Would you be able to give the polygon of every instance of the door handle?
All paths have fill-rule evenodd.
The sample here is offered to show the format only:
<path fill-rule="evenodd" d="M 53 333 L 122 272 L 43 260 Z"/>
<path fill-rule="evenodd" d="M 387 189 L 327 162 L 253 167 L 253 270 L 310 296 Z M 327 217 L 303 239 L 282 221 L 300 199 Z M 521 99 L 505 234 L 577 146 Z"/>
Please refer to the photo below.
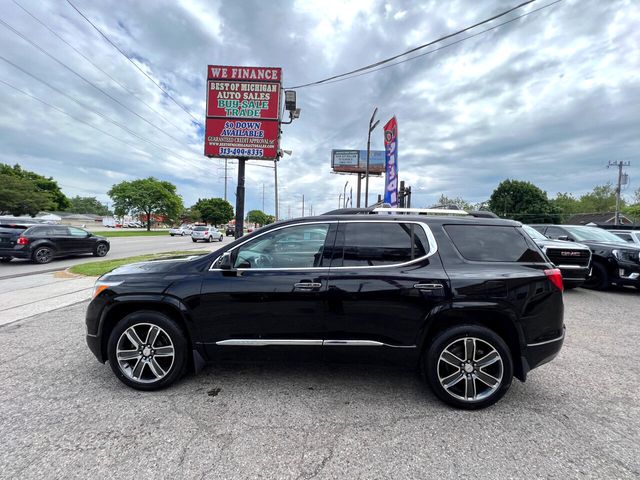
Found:
<path fill-rule="evenodd" d="M 439 283 L 417 283 L 412 286 L 416 289 L 421 290 L 437 290 L 444 289 L 443 285 Z"/>
<path fill-rule="evenodd" d="M 303 289 L 308 290 L 320 288 L 322 284 L 318 282 L 298 282 L 300 283 L 295 283 L 294 286 L 297 289 Z"/>

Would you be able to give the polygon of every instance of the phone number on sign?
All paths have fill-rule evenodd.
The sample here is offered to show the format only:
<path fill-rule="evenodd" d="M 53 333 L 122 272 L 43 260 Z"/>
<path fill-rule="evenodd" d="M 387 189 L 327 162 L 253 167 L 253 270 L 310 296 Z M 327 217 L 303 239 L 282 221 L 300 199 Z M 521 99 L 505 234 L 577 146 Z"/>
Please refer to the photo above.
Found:
<path fill-rule="evenodd" d="M 230 148 L 222 147 L 218 150 L 220 155 L 241 156 L 241 157 L 246 156 L 264 156 L 264 149 L 236 148 Z"/>

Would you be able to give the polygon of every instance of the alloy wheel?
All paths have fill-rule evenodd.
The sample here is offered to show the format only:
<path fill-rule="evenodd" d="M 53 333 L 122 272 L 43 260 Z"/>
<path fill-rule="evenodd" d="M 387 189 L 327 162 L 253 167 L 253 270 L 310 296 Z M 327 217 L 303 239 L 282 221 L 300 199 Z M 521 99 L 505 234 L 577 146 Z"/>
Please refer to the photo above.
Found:
<path fill-rule="evenodd" d="M 444 348 L 438 359 L 437 370 L 438 380 L 445 391 L 454 398 L 467 402 L 476 402 L 486 399 L 499 389 L 502 382 L 504 368 L 503 359 L 497 350 L 485 340 L 475 337 L 465 337 L 456 339 Z"/>
<path fill-rule="evenodd" d="M 97 255 L 101 257 L 106 255 L 108 251 L 108 249 L 106 245 L 104 244 L 100 244 L 96 247 L 96 251 Z"/>
<path fill-rule="evenodd" d="M 175 360 L 175 349 L 171 338 L 165 330 L 156 325 L 147 323 L 138 323 L 126 329 L 119 338 L 116 348 L 116 356 L 119 368 L 123 374 L 133 381 L 141 383 L 153 383 L 162 379 L 170 372 Z"/>
<path fill-rule="evenodd" d="M 44 247 L 38 249 L 35 253 L 35 258 L 37 263 L 47 263 L 51 260 L 52 256 L 52 252 L 51 249 Z"/>

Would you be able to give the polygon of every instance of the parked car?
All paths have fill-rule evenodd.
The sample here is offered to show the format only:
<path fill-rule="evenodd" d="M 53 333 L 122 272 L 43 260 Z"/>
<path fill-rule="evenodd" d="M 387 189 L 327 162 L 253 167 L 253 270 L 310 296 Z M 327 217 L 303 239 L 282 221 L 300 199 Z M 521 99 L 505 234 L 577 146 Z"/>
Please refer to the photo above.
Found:
<path fill-rule="evenodd" d="M 300 348 L 330 358 L 351 353 L 368 359 L 390 355 L 422 367 L 429 384 L 440 399 L 456 407 L 471 409 L 486 407 L 501 398 L 511 386 L 513 375 L 524 382 L 530 370 L 555 358 L 564 341 L 562 277 L 518 223 L 510 220 L 396 215 L 328 215 L 275 223 L 225 245 L 211 254 L 193 259 L 141 263 L 118 268 L 98 279 L 86 316 L 88 346 L 100 362 L 109 362 L 115 376 L 128 386 L 142 390 L 155 390 L 172 384 L 189 369 L 199 370 L 203 363 L 241 351 L 239 358 L 247 356 L 247 349 L 270 352 Z"/>
<path fill-rule="evenodd" d="M 222 242 L 224 237 L 222 233 L 212 226 L 195 226 L 192 231 L 191 236 L 193 242 L 196 242 L 200 240 L 207 242 L 210 242 L 215 240 Z"/>
<path fill-rule="evenodd" d="M 638 247 L 640 247 L 640 230 L 608 230 L 613 234 L 626 242 Z"/>
<path fill-rule="evenodd" d="M 0 260 L 5 263 L 15 258 L 31 259 L 34 263 L 44 264 L 49 262 L 56 257 L 90 253 L 101 258 L 106 255 L 111 247 L 108 238 L 95 235 L 80 228 L 68 226 L 61 226 L 37 224 L 4 224 L 0 225 Z"/>
<path fill-rule="evenodd" d="M 182 236 L 187 235 L 191 235 L 192 231 L 192 228 L 188 226 L 184 225 L 183 226 L 172 228 L 169 230 L 169 234 L 172 236 L 178 235 Z"/>
<path fill-rule="evenodd" d="M 579 242 L 589 247 L 592 253 L 592 263 L 591 274 L 583 285 L 587 288 L 604 290 L 613 284 L 620 285 L 630 285 L 640 288 L 640 248 L 635 247 L 608 231 L 597 227 L 564 225 L 530 225 L 551 239 Z"/>
<path fill-rule="evenodd" d="M 527 225 L 523 225 L 523 230 L 531 237 L 547 256 L 552 263 L 558 267 L 561 271 L 565 288 L 569 289 L 578 287 L 584 284 L 590 275 L 591 267 L 591 251 L 588 246 L 573 242 L 557 240 L 551 240 L 532 227 Z"/>
<path fill-rule="evenodd" d="M 235 236 L 235 227 L 231 226 L 227 226 L 226 230 L 225 231 L 225 235 L 228 236 Z"/>

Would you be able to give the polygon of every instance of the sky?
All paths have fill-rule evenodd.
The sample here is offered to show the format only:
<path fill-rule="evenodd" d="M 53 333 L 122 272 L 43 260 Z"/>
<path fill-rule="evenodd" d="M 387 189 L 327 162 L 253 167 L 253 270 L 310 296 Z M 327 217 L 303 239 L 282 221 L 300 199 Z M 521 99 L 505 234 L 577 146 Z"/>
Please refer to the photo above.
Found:
<path fill-rule="evenodd" d="M 125 58 L 64 0 L 3 0 L 0 21 L 0 160 L 55 178 L 67 195 L 95 196 L 108 203 L 108 188 L 121 181 L 151 176 L 175 183 L 187 207 L 199 198 L 224 197 L 224 161 L 203 156 L 206 77 L 207 64 L 282 67 L 285 87 L 307 83 L 352 70 L 397 54 L 488 18 L 521 2 L 516 0 L 380 1 L 315 0 L 233 1 L 177 0 L 163 1 L 71 0 L 73 4 L 121 49 Z M 425 207 L 435 204 L 441 194 L 474 202 L 486 201 L 499 182 L 507 178 L 531 181 L 553 197 L 558 191 L 582 195 L 597 185 L 616 181 L 618 171 L 606 168 L 609 161 L 629 161 L 630 183 L 622 193 L 630 197 L 640 182 L 640 2 L 632 0 L 565 0 L 508 24 L 398 65 L 344 81 L 298 89 L 296 98 L 302 116 L 283 128 L 281 148 L 293 151 L 279 162 L 280 218 L 301 215 L 304 194 L 306 215 L 339 207 L 339 194 L 356 190 L 356 176 L 331 174 L 331 149 L 366 149 L 369 119 L 376 106 L 381 125 L 395 115 L 398 122 L 398 175 L 413 189 L 412 206 Z M 246 211 L 259 208 L 274 214 L 274 174 L 272 162 L 249 161 L 246 170 Z M 539 0 L 499 20 L 418 52 L 428 51 L 549 4 L 552 0 Z M 230 160 L 227 198 L 235 206 L 236 166 Z M 383 178 L 370 178 L 370 203 L 383 193 Z M 372 134 L 371 149 L 383 149 L 383 134 L 380 125 Z M 171 94 L 176 103 L 155 84 Z"/>

